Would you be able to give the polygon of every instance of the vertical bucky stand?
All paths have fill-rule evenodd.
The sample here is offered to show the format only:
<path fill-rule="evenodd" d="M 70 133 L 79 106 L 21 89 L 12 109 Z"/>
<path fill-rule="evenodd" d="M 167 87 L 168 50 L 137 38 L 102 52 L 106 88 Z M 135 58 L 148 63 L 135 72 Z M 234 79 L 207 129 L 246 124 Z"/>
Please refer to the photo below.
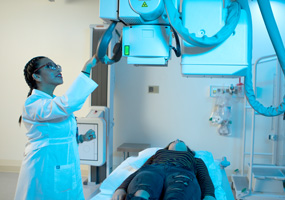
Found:
<path fill-rule="evenodd" d="M 95 182 L 95 184 L 101 183 L 112 171 L 113 161 L 113 107 L 114 80 L 114 74 L 113 65 L 107 65 L 100 62 L 96 67 L 92 69 L 91 78 L 99 85 L 96 89 L 91 95 L 91 111 L 87 117 L 98 117 L 106 121 L 106 162 L 101 166 L 90 166 L 89 179 L 90 182 Z M 97 46 L 100 39 L 103 34 L 108 27 L 108 25 L 90 25 L 91 45 L 91 57 L 96 53 Z M 99 152 L 103 150 L 98 149 Z M 99 114 L 101 116 L 95 116 Z"/>

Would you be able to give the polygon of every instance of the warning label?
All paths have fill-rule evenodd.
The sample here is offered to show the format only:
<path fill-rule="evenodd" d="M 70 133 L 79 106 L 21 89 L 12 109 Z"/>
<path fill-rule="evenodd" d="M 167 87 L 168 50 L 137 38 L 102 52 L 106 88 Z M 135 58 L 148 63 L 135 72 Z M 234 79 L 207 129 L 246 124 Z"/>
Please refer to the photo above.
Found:
<path fill-rule="evenodd" d="M 143 2 L 142 7 L 148 7 L 147 3 L 145 2 Z"/>

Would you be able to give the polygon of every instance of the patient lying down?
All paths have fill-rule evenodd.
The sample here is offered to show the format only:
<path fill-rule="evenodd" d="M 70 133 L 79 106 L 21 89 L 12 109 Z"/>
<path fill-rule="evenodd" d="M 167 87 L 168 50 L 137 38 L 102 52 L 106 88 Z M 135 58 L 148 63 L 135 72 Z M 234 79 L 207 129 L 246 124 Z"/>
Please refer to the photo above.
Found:
<path fill-rule="evenodd" d="M 118 187 L 111 200 L 143 200 L 148 199 L 153 200 L 157 200 L 161 199 L 166 200 L 201 200 L 199 199 L 208 200 L 215 200 L 214 190 L 214 186 L 210 177 L 206 166 L 202 159 L 194 157 L 195 153 L 188 148 L 182 140 L 177 140 L 172 142 L 165 148 L 157 151 L 154 155 L 147 160 L 142 167 L 132 174 Z"/>

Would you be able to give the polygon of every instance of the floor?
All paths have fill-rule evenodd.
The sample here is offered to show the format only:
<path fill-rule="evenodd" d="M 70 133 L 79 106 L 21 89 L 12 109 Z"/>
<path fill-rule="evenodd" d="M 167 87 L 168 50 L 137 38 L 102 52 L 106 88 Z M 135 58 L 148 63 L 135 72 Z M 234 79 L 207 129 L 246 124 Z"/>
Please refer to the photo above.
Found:
<path fill-rule="evenodd" d="M 18 173 L 2 172 L 0 172 L 0 200 L 14 200 L 14 196 L 17 182 L 18 178 Z M 92 198 L 94 196 L 99 192 L 99 185 L 96 185 L 92 183 L 87 184 L 89 185 L 83 185 L 83 188 L 85 199 L 88 200 Z M 83 177 L 82 179 L 84 180 L 87 179 Z"/>

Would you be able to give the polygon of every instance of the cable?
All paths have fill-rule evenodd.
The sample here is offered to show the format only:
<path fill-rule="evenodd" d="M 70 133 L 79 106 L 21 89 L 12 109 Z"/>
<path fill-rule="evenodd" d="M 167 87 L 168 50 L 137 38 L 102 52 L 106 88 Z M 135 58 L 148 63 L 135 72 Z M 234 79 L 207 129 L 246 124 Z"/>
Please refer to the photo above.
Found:
<path fill-rule="evenodd" d="M 218 45 L 225 41 L 234 31 L 238 23 L 240 18 L 241 10 L 239 3 L 235 2 L 231 2 L 231 3 L 228 7 L 228 15 L 225 24 L 214 36 L 208 38 L 205 34 L 203 37 L 196 37 L 194 33 L 189 33 L 188 29 L 184 27 L 179 13 L 174 6 L 172 0 L 164 0 L 166 12 L 170 23 L 173 28 L 175 29 L 182 39 L 191 44 L 195 46 L 202 47 L 210 47 Z"/>
<path fill-rule="evenodd" d="M 276 53 L 283 71 L 284 74 L 284 68 L 285 64 L 284 59 L 285 52 L 282 40 L 278 29 L 276 24 L 270 4 L 268 0 L 258 0 L 258 2 L 264 21 L 272 42 L 275 48 Z M 269 117 L 281 115 L 281 114 L 285 113 L 285 96 L 283 97 L 283 101 L 280 105 L 276 107 L 270 106 L 271 107 L 266 107 L 256 100 L 255 94 L 253 90 L 252 75 L 252 68 L 251 64 L 249 64 L 247 76 L 245 78 L 245 90 L 247 99 L 252 108 L 261 115 Z M 245 4 L 246 8 L 247 11 L 250 12 L 249 6 Z M 251 46 L 248 47 L 251 49 Z"/>
<path fill-rule="evenodd" d="M 176 43 L 176 47 L 175 49 L 172 45 L 171 47 L 173 51 L 174 51 L 176 56 L 179 57 L 181 56 L 181 48 L 179 38 L 177 33 L 171 26 L 171 30 L 173 31 Z"/>
<path fill-rule="evenodd" d="M 103 63 L 108 64 L 112 64 L 118 62 L 122 56 L 122 34 L 119 40 L 115 45 L 113 49 L 113 55 L 111 59 L 107 56 L 107 52 L 109 44 L 112 38 L 112 34 L 116 26 L 117 22 L 115 21 L 113 21 L 105 32 L 100 39 L 98 44 L 96 54 L 97 52 L 97 58 Z"/>

